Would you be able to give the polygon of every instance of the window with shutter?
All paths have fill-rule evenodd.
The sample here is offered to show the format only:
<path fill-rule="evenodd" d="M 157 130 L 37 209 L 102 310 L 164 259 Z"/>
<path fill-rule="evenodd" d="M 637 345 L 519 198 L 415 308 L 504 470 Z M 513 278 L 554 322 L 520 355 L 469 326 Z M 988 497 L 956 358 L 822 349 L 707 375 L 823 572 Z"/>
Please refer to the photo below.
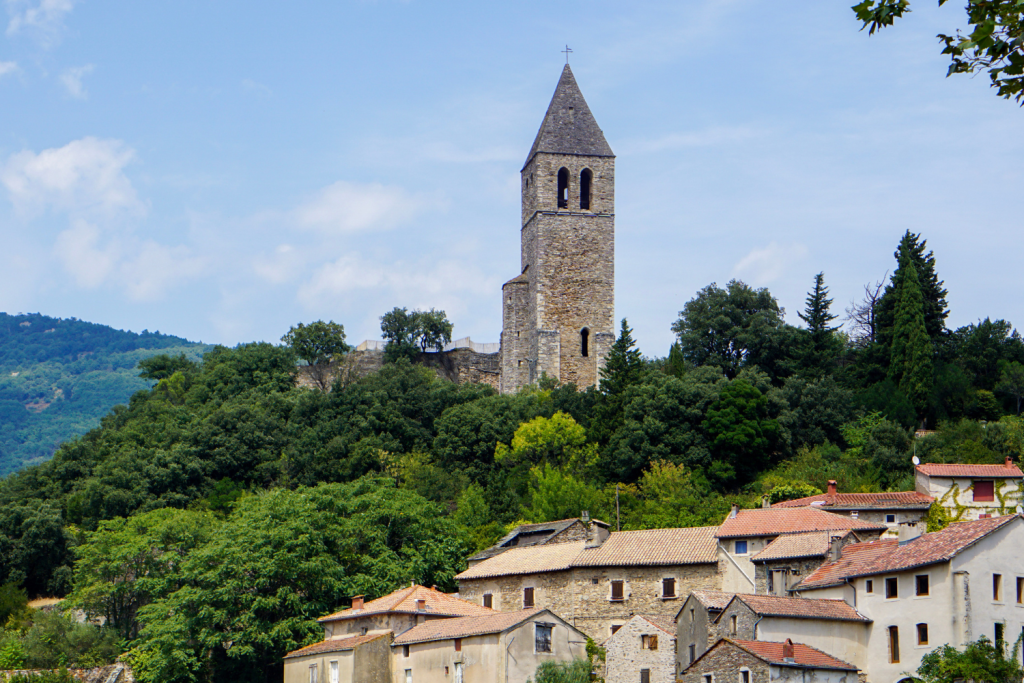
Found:
<path fill-rule="evenodd" d="M 976 502 L 989 502 L 994 501 L 994 482 L 990 480 L 984 480 L 982 481 L 975 481 L 973 484 L 973 500 Z"/>
<path fill-rule="evenodd" d="M 663 593 L 663 597 L 667 598 L 671 598 L 676 597 L 675 586 L 675 578 L 664 578 L 662 582 Z"/>
<path fill-rule="evenodd" d="M 524 589 L 523 604 L 525 608 L 529 608 L 534 606 L 534 588 L 528 587 Z"/>
<path fill-rule="evenodd" d="M 649 649 L 655 652 L 658 648 L 658 635 L 651 635 L 649 641 Z"/>
<path fill-rule="evenodd" d="M 640 669 L 640 683 L 650 683 L 650 669 Z"/>
<path fill-rule="evenodd" d="M 612 580 L 611 583 L 611 601 L 623 601 L 623 580 Z"/>

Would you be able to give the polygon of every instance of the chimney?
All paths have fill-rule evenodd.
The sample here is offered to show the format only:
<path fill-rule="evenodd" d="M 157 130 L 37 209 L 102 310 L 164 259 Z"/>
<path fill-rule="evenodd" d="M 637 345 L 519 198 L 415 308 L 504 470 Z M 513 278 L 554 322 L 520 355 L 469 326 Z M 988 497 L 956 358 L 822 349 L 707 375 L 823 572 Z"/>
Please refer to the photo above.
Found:
<path fill-rule="evenodd" d="M 770 498 L 768 495 L 764 495 L 763 497 L 762 495 L 762 508 L 767 509 L 771 507 Z"/>
<path fill-rule="evenodd" d="M 788 663 L 795 663 L 795 659 L 794 648 L 793 643 L 791 639 L 787 638 L 783 645 L 783 649 L 782 653 L 784 661 Z"/>
<path fill-rule="evenodd" d="M 425 611 L 426 603 L 426 599 L 416 599 L 416 608 L 419 613 Z"/>
<path fill-rule="evenodd" d="M 363 609 L 364 605 L 364 598 L 363 594 L 358 596 L 354 596 L 352 599 L 351 609 Z"/>
<path fill-rule="evenodd" d="M 828 496 L 833 497 L 837 495 L 837 480 L 828 480 Z"/>
<path fill-rule="evenodd" d="M 902 546 L 920 537 L 922 533 L 922 525 L 917 522 L 900 522 L 898 529 L 898 545 Z"/>
<path fill-rule="evenodd" d="M 738 514 L 739 509 L 739 505 L 734 502 L 731 506 L 731 510 L 728 518 L 736 518 Z"/>
<path fill-rule="evenodd" d="M 1008 470 L 1009 469 L 1013 468 L 1013 462 L 1011 456 L 1006 456 L 1005 461 L 1005 466 Z"/>
<path fill-rule="evenodd" d="M 829 560 L 831 562 L 837 562 L 841 557 L 842 544 L 843 538 L 839 535 L 830 537 Z"/>

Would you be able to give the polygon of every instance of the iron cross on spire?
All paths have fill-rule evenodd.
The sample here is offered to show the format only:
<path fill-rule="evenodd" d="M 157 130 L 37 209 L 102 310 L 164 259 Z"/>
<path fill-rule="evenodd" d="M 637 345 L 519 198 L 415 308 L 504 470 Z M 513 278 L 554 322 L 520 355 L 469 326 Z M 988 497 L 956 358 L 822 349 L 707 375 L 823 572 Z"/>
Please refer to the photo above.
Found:
<path fill-rule="evenodd" d="M 567 45 L 566 44 L 565 49 L 566 50 L 560 51 L 566 54 L 566 63 L 568 66 L 569 62 L 569 55 L 574 51 Z"/>

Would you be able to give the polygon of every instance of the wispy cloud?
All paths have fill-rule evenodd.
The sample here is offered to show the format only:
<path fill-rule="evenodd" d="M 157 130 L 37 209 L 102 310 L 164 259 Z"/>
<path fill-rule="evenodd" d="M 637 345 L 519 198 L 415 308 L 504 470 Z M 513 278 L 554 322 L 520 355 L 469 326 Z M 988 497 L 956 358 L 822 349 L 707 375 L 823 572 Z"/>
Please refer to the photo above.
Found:
<path fill-rule="evenodd" d="M 250 79 L 243 79 L 241 83 L 244 90 L 254 93 L 261 96 L 268 97 L 273 95 L 273 91 L 266 85 Z"/>
<path fill-rule="evenodd" d="M 91 73 L 94 69 L 94 65 L 88 64 L 82 66 L 70 68 L 63 72 L 59 77 L 61 82 L 66 89 L 69 95 L 77 99 L 86 99 L 87 93 L 82 82 L 83 77 Z"/>
<path fill-rule="evenodd" d="M 73 10 L 76 0 L 7 0 L 6 4 L 10 18 L 7 30 L 7 35 L 14 35 L 24 30 L 33 33 L 45 47 L 51 47 L 58 42 L 63 31 L 65 16 Z"/>
<path fill-rule="evenodd" d="M 47 149 L 37 153 L 28 150 L 13 154 L 0 169 L 0 182 L 7 190 L 12 202 L 18 210 L 24 213 L 34 213 L 50 208 L 74 214 L 110 214 L 122 211 L 141 212 L 144 208 L 124 170 L 135 156 L 134 151 L 119 140 L 108 140 L 86 137 L 69 143 L 63 147 Z"/>
<path fill-rule="evenodd" d="M 5 62 L 0 62 L 0 77 L 10 74 L 12 74 L 18 70 L 18 66 L 16 62 L 10 61 Z"/>
<path fill-rule="evenodd" d="M 301 226 L 314 228 L 330 233 L 344 233 L 369 230 L 387 230 L 409 221 L 424 208 L 427 202 L 422 198 L 411 195 L 401 187 L 383 185 L 378 183 L 362 184 L 339 181 L 322 190 L 313 198 L 295 211 L 295 218 Z"/>
<path fill-rule="evenodd" d="M 765 247 L 753 249 L 736 264 L 733 269 L 733 274 L 744 279 L 750 284 L 764 286 L 778 279 L 789 269 L 806 257 L 808 252 L 807 247 L 802 244 L 796 243 L 788 245 L 780 245 L 774 241 Z"/>
<path fill-rule="evenodd" d="M 108 279 L 119 258 L 118 244 L 111 242 L 101 246 L 101 232 L 97 226 L 80 219 L 72 221 L 72 226 L 58 235 L 54 248 L 55 255 L 79 286 L 88 289 L 93 289 L 101 285 Z"/>

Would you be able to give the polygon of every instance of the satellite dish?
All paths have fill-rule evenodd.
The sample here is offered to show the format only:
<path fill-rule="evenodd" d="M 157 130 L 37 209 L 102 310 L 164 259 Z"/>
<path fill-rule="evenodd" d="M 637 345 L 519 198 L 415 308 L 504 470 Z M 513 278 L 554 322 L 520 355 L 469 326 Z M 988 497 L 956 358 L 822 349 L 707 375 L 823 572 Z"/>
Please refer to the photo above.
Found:
<path fill-rule="evenodd" d="M 916 455 L 912 457 L 912 462 L 915 466 L 920 465 L 920 460 Z"/>
<path fill-rule="evenodd" d="M 1016 505 L 1016 510 L 1017 514 L 1024 514 L 1024 506 L 1020 505 Z"/>

